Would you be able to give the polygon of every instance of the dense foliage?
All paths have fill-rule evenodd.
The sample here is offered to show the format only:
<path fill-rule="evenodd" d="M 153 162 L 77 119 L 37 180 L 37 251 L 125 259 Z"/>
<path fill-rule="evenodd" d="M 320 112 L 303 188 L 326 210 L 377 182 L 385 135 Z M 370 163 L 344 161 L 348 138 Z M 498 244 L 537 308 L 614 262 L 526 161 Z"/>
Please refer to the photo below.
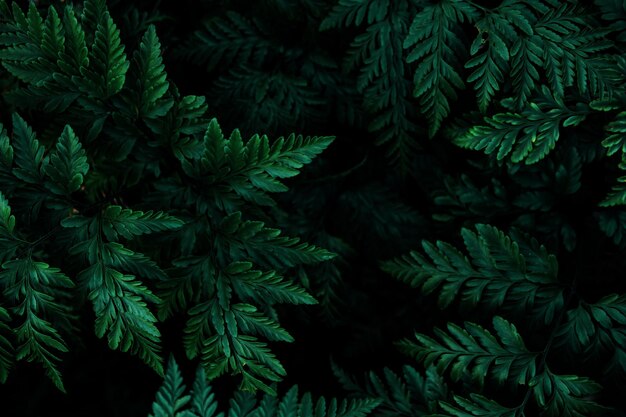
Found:
<path fill-rule="evenodd" d="M 33 1 L 0 1 L 0 388 L 3 416 L 80 415 L 186 417 L 615 416 L 626 414 L 620 395 L 626 385 L 626 286 L 621 276 L 626 263 L 626 3 L 615 0 L 576 1 L 538 0 L 291 0 Z M 195 381 L 187 392 L 183 380 Z"/>

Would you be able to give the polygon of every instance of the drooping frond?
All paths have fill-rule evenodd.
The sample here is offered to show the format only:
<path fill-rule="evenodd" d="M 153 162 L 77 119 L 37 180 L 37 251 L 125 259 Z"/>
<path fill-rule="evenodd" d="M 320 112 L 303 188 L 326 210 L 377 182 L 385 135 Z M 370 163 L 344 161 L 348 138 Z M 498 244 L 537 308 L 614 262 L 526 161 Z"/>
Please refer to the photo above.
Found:
<path fill-rule="evenodd" d="M 453 0 L 446 0 L 426 7 L 415 16 L 404 43 L 404 48 L 411 49 L 406 59 L 408 63 L 418 62 L 414 75 L 415 88 L 412 94 L 420 100 L 421 112 L 425 114 L 429 121 L 429 133 L 431 137 L 438 131 L 443 121 L 450 111 L 450 104 L 457 99 L 456 91 L 464 88 L 465 84 L 459 72 L 460 63 L 462 58 L 458 53 L 466 49 L 456 29 L 456 25 L 468 21 L 474 21 L 477 11 L 468 2 Z"/>

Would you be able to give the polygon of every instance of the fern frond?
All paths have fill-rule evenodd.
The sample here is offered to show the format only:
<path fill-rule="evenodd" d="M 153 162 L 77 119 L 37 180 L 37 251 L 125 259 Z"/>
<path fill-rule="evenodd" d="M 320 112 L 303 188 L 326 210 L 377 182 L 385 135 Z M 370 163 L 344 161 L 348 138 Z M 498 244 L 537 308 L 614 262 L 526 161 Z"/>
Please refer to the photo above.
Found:
<path fill-rule="evenodd" d="M 465 49 L 462 41 L 455 29 L 453 24 L 474 20 L 477 13 L 471 4 L 458 0 L 447 0 L 426 7 L 419 13 L 415 17 L 404 42 L 404 48 L 412 50 L 406 58 L 407 63 L 418 62 L 414 75 L 415 85 L 414 96 L 420 99 L 421 110 L 429 120 L 429 136 L 434 136 L 439 129 L 443 120 L 450 113 L 450 102 L 457 99 L 456 90 L 463 89 L 465 85 L 457 69 L 461 58 L 457 52 Z"/>
<path fill-rule="evenodd" d="M 106 0 L 85 0 L 82 10 L 81 17 L 81 23 L 89 37 L 87 40 L 88 44 L 92 44 L 94 35 L 97 30 L 98 26 L 106 17 L 107 9 Z"/>
<path fill-rule="evenodd" d="M 135 103 L 139 117 L 154 118 L 165 115 L 173 104 L 173 99 L 164 99 L 164 96 L 168 90 L 169 86 L 163 64 L 161 54 L 161 46 L 154 26 L 150 24 L 142 39 L 139 48 L 134 55 L 133 67 L 131 67 L 131 73 L 133 73 L 135 94 L 136 93 Z"/>
<path fill-rule="evenodd" d="M 228 274 L 236 289 L 244 298 L 250 298 L 262 300 L 272 303 L 309 304 L 317 304 L 316 299 L 309 294 L 305 289 L 292 282 L 286 280 L 274 271 L 264 272 L 252 269 L 252 264 L 248 262 L 234 262 L 226 268 L 225 272 Z"/>
<path fill-rule="evenodd" d="M 606 407 L 601 406 L 594 401 L 595 396 L 601 389 L 600 385 L 588 378 L 574 375 L 558 375 L 553 373 L 546 367 L 542 373 L 534 377 L 530 382 L 536 402 L 542 411 L 546 416 L 553 417 L 561 416 L 568 417 L 578 417 L 595 415 L 608 410 Z"/>
<path fill-rule="evenodd" d="M 204 152 L 200 158 L 186 157 L 182 159 L 182 167 L 189 176 L 197 178 L 214 186 L 219 185 L 223 192 L 213 192 L 213 197 L 219 206 L 227 211 L 233 211 L 238 207 L 233 198 L 233 194 L 238 195 L 241 199 L 261 205 L 273 205 L 274 203 L 267 193 L 288 191 L 288 187 L 278 180 L 298 175 L 300 169 L 331 144 L 335 137 L 303 137 L 292 134 L 286 138 L 280 137 L 271 143 L 266 136 L 253 135 L 249 140 L 244 142 L 238 130 L 233 131 L 229 138 L 225 138 L 217 121 L 213 119 L 209 124 L 204 135 Z"/>
<path fill-rule="evenodd" d="M 220 235 L 215 239 L 229 251 L 231 258 L 235 260 L 254 259 L 257 263 L 275 267 L 292 267 L 299 264 L 308 263 L 315 263 L 332 259 L 335 255 L 327 250 L 302 242 L 297 238 L 281 236 L 281 230 L 266 227 L 262 221 L 243 221 L 241 212 L 235 212 L 225 217 L 220 224 Z"/>
<path fill-rule="evenodd" d="M 13 233 L 15 226 L 15 216 L 11 214 L 11 208 L 4 194 L 0 190 L 0 238 L 5 239 L 10 239 L 13 237 Z"/>
<path fill-rule="evenodd" d="M 536 375 L 538 354 L 527 349 L 515 326 L 497 315 L 493 320 L 493 325 L 496 331 L 497 337 L 477 324 L 467 322 L 464 329 L 452 323 L 447 324 L 447 332 L 435 328 L 435 333 L 441 342 L 417 332 L 416 336 L 417 342 L 409 341 L 401 342 L 400 347 L 404 352 L 416 358 L 427 366 L 434 364 L 440 373 L 449 370 L 452 379 L 457 382 L 468 375 L 482 387 L 487 376 L 502 384 L 510 381 L 519 384 L 527 384 Z"/>
<path fill-rule="evenodd" d="M 621 154 L 626 154 L 626 112 L 619 112 L 613 121 L 606 125 L 605 129 L 609 134 L 602 142 L 602 146 L 606 148 L 608 156 L 621 152 Z"/>
<path fill-rule="evenodd" d="M 180 220 L 163 212 L 153 212 L 152 210 L 145 212 L 127 209 L 114 205 L 110 205 L 105 208 L 102 213 L 102 230 L 108 239 L 115 241 L 121 236 L 127 239 L 131 239 L 140 235 L 177 229 L 184 223 Z"/>
<path fill-rule="evenodd" d="M 17 166 L 13 171 L 14 175 L 18 178 L 28 183 L 35 184 L 39 184 L 43 182 L 45 168 L 48 164 L 48 159 L 45 155 L 45 149 L 38 141 L 34 132 L 21 116 L 14 112 L 13 119 L 13 139 L 12 143 L 15 150 L 15 162 Z"/>
<path fill-rule="evenodd" d="M 575 126 L 581 122 L 589 111 L 582 103 L 574 110 L 569 109 L 563 102 L 550 96 L 550 92 L 544 87 L 543 93 L 545 101 L 539 104 L 531 102 L 519 113 L 501 113 L 485 118 L 485 125 L 471 127 L 466 133 L 454 139 L 454 143 L 462 147 L 477 150 L 482 150 L 487 154 L 495 154 L 498 161 L 509 157 L 513 163 L 523 162 L 527 164 L 533 164 L 541 160 L 555 147 L 560 135 L 560 127 Z"/>
<path fill-rule="evenodd" d="M 259 312 L 255 306 L 241 303 L 232 306 L 232 311 L 237 323 L 238 328 L 247 334 L 258 334 L 271 341 L 293 342 L 294 340 L 292 336 L 276 322 Z"/>
<path fill-rule="evenodd" d="M 399 416 L 416 417 L 434 412 L 438 407 L 438 402 L 447 397 L 447 387 L 443 380 L 434 367 L 429 367 L 423 375 L 409 365 L 405 365 L 402 369 L 402 374 L 398 375 L 388 368 L 384 368 L 382 377 L 370 371 L 363 383 L 358 382 L 336 366 L 333 361 L 333 372 L 345 390 L 361 397 L 379 398 L 381 403 L 376 410 L 376 417 L 392 417 Z"/>
<path fill-rule="evenodd" d="M 344 60 L 344 66 L 348 72 L 359 68 L 356 84 L 357 92 L 363 95 L 363 109 L 373 117 L 367 128 L 377 136 L 376 144 L 388 146 L 387 155 L 391 163 L 398 163 L 403 172 L 407 172 L 417 147 L 414 136 L 419 130 L 411 118 L 414 108 L 411 98 L 411 82 L 405 78 L 406 71 L 402 41 L 406 36 L 410 19 L 405 2 L 393 2 L 383 1 L 350 2 L 340 2 L 328 18 L 337 22 L 334 12 L 338 12 L 350 21 L 353 11 L 356 11 L 357 21 L 362 22 L 362 12 L 369 8 L 370 12 L 378 14 L 369 24 L 364 33 L 360 34 L 354 39 Z"/>
<path fill-rule="evenodd" d="M 64 8 L 63 24 L 65 36 L 65 50 L 60 53 L 58 63 L 60 69 L 70 76 L 80 76 L 80 68 L 86 68 L 89 64 L 87 45 L 85 39 L 85 33 L 75 13 L 73 8 Z"/>
<path fill-rule="evenodd" d="M 515 93 L 515 105 L 516 109 L 523 109 L 526 105 L 532 95 L 540 76 L 538 69 L 542 64 L 542 56 L 543 52 L 541 48 L 537 43 L 527 37 L 519 37 L 513 44 L 510 51 L 511 61 L 511 74 L 513 89 Z"/>
<path fill-rule="evenodd" d="M 99 215 L 91 218 L 76 216 L 64 219 L 61 223 L 64 228 L 77 229 L 77 235 L 84 239 L 70 249 L 70 253 L 76 255 L 81 254 L 89 265 L 79 273 L 77 278 L 82 288 L 88 292 L 96 316 L 95 325 L 95 333 L 100 339 L 106 335 L 110 347 L 125 352 L 129 351 L 137 355 L 158 373 L 163 373 L 159 342 L 161 335 L 155 324 L 158 321 L 145 302 L 160 303 L 159 298 L 133 275 L 128 275 L 119 271 L 126 260 L 134 258 L 139 261 L 137 266 L 129 268 L 150 273 L 154 271 L 149 262 L 124 250 L 120 245 L 113 245 L 119 236 L 130 238 L 138 234 L 161 230 L 167 230 L 180 224 L 178 220 L 161 213 L 146 213 L 124 209 L 118 206 L 108 206 Z M 105 238 L 113 241 L 105 243 Z"/>
<path fill-rule="evenodd" d="M 66 125 L 62 133 L 57 142 L 56 149 L 49 154 L 49 164 L 45 167 L 45 171 L 50 180 L 46 186 L 54 193 L 61 195 L 67 195 L 78 190 L 82 184 L 83 180 L 89 169 L 86 154 L 74 132 L 70 126 Z"/>
<path fill-rule="evenodd" d="M 191 400 L 191 396 L 185 394 L 186 387 L 185 387 L 180 369 L 171 355 L 168 361 L 163 383 L 156 394 L 156 398 L 152 406 L 152 412 L 148 417 L 191 417 L 196 415 L 183 410 Z"/>
<path fill-rule="evenodd" d="M 626 373 L 626 347 L 620 343 L 614 343 L 614 341 L 623 340 L 626 336 L 623 327 L 626 323 L 626 296 L 613 294 L 603 298 L 595 303 L 580 302 L 579 306 L 567 312 L 567 319 L 557 334 L 557 340 L 561 346 L 588 357 L 599 357 L 603 355 L 611 355 L 612 358 L 608 367 Z"/>
<path fill-rule="evenodd" d="M 145 277 L 152 281 L 161 282 L 168 280 L 167 274 L 152 260 L 143 254 L 131 250 L 116 242 L 108 242 L 101 245 L 106 257 L 110 260 L 111 266 L 121 271 L 127 271 L 137 276 Z"/>
<path fill-rule="evenodd" d="M 372 398 L 340 401 L 334 398 L 327 400 L 322 396 L 315 401 L 309 392 L 300 397 L 298 393 L 298 386 L 293 386 L 282 395 L 277 398 L 275 393 L 270 395 L 264 394 L 258 402 L 255 396 L 244 390 L 237 391 L 230 400 L 228 413 L 217 413 L 217 404 L 209 386 L 204 371 L 200 368 L 197 373 L 191 394 L 185 394 L 185 389 L 179 369 L 174 360 L 170 358 L 165 380 L 157 394 L 150 417 L 225 417 L 242 417 L 263 416 L 272 417 L 366 417 L 379 405 L 379 400 Z"/>
<path fill-rule="evenodd" d="M 16 315 L 24 318 L 22 324 L 15 330 L 17 339 L 16 356 L 17 360 L 24 359 L 30 362 L 38 362 L 42 364 L 48 376 L 59 390 L 65 391 L 58 365 L 60 359 L 57 352 L 64 353 L 68 351 L 67 346 L 59 332 L 47 318 L 67 314 L 66 309 L 55 301 L 56 297 L 63 293 L 63 289 L 73 287 L 73 282 L 57 268 L 51 267 L 46 263 L 34 261 L 30 256 L 23 259 L 15 260 L 3 263 L 0 273 L 0 284 L 4 289 L 4 296 L 13 301 L 19 303 L 14 309 Z"/>
<path fill-rule="evenodd" d="M 101 99 L 106 99 L 119 92 L 123 87 L 130 64 L 126 57 L 123 46 L 120 41 L 120 32 L 107 11 L 103 16 L 98 23 L 94 39 L 94 43 L 89 54 L 89 67 L 81 70 L 81 72 L 85 79 L 80 81 L 82 88 L 89 94 Z"/>
<path fill-rule="evenodd" d="M 565 88 L 575 85 L 582 95 L 600 98 L 612 95 L 619 80 L 619 76 L 609 62 L 610 58 L 603 56 L 597 56 L 596 53 L 610 48 L 612 44 L 606 37 L 608 32 L 604 29 L 589 29 L 587 20 L 577 7 L 564 3 L 560 7 L 551 9 L 540 18 L 533 31 L 539 36 L 529 38 L 534 42 L 544 51 L 542 57 L 547 77 L 555 97 L 563 97 Z"/>
<path fill-rule="evenodd" d="M 284 367 L 267 346 L 267 344 L 259 341 L 256 337 L 236 333 L 231 327 L 225 334 L 212 336 L 204 342 L 202 350 L 202 363 L 209 379 L 214 379 L 230 369 L 242 375 L 241 389 L 245 391 L 252 391 L 261 390 L 274 395 L 276 391 L 260 379 L 275 382 L 281 380 L 286 374 Z"/>
<path fill-rule="evenodd" d="M 426 294 L 439 290 L 439 304 L 443 307 L 449 306 L 458 296 L 462 306 L 471 307 L 483 305 L 493 310 L 501 308 L 529 309 L 540 314 L 547 324 L 554 319 L 556 312 L 563 308 L 563 291 L 557 279 L 557 259 L 536 242 L 514 234 L 510 237 L 492 226 L 477 224 L 477 234 L 465 228 L 461 232 L 471 259 L 451 245 L 439 241 L 435 243 L 423 242 L 424 255 L 414 252 L 397 259 L 383 263 L 381 268 L 395 277 L 415 287 L 421 287 Z M 506 300 L 515 300 L 513 308 Z"/>
<path fill-rule="evenodd" d="M 217 413 L 217 403 L 215 399 L 215 395 L 212 391 L 203 368 L 199 367 L 197 371 L 196 376 L 191 393 L 191 404 L 194 417 L 222 417 L 224 413 Z"/>

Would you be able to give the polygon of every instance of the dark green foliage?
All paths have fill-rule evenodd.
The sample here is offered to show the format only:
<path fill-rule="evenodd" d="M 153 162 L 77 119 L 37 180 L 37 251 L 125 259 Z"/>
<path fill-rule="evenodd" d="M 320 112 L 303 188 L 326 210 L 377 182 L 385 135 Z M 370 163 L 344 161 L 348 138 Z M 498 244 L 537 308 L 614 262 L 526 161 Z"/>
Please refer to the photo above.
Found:
<path fill-rule="evenodd" d="M 178 367 L 174 359 L 170 358 L 164 382 L 157 394 L 156 400 L 153 404 L 151 417 L 221 417 L 225 415 L 233 417 L 255 416 L 282 417 L 366 417 L 380 402 L 375 399 L 345 400 L 339 401 L 334 398 L 327 401 L 323 396 L 314 402 L 310 393 L 305 393 L 301 398 L 298 394 L 298 386 L 293 386 L 280 399 L 266 395 L 258 402 L 251 394 L 238 391 L 230 401 L 228 413 L 217 412 L 217 406 L 211 388 L 206 382 L 206 377 L 203 370 L 199 368 L 190 394 L 186 394 L 186 389 Z"/>
<path fill-rule="evenodd" d="M 3 404 L 0 413 L 16 417 L 55 414 L 126 416 L 148 415 L 150 398 L 165 377 L 152 408 L 151 417 L 578 416 L 621 416 L 624 412 L 621 389 L 626 385 L 626 257 L 626 118 L 626 7 L 623 1 L 531 0 L 214 0 L 162 2 L 106 0 L 0 2 L 0 379 Z M 193 369 L 197 377 L 189 392 L 184 384 Z"/>
<path fill-rule="evenodd" d="M 544 158 L 554 148 L 559 137 L 559 127 L 575 126 L 583 120 L 587 112 L 584 105 L 579 105 L 576 110 L 571 110 L 566 107 L 561 100 L 551 96 L 549 90 L 543 89 L 544 96 L 538 99 L 536 103 L 531 103 L 520 113 L 501 113 L 485 119 L 487 126 L 475 126 L 463 135 L 455 139 L 456 144 L 463 147 L 479 150 L 484 150 L 488 155 L 497 151 L 496 158 L 500 160 L 510 157 L 512 162 L 517 163 L 523 161 L 527 164 L 533 164 Z"/>
<path fill-rule="evenodd" d="M 526 387 L 527 396 L 521 404 L 513 409 L 494 403 L 482 396 L 471 394 L 469 399 L 455 397 L 456 406 L 445 404 L 441 408 L 451 416 L 475 415 L 474 412 L 491 412 L 495 415 L 511 416 L 524 415 L 530 395 L 545 415 L 595 415 L 606 410 L 592 399 L 601 389 L 601 385 L 588 378 L 575 375 L 559 375 L 551 371 L 546 362 L 554 341 L 573 350 L 574 354 L 587 360 L 589 356 L 607 368 L 623 370 L 624 358 L 622 348 L 610 346 L 621 338 L 619 327 L 623 320 L 623 297 L 613 296 L 605 297 L 596 304 L 589 304 L 581 300 L 579 307 L 574 308 L 565 302 L 557 280 L 557 260 L 535 241 L 520 236 L 515 231 L 510 237 L 490 226 L 476 225 L 478 235 L 464 228 L 462 234 L 473 263 L 449 244 L 438 242 L 436 246 L 424 241 L 424 249 L 430 260 L 415 252 L 398 260 L 386 262 L 382 267 L 388 272 L 428 293 L 441 286 L 440 301 L 445 307 L 461 293 L 461 305 L 475 306 L 486 298 L 492 311 L 504 311 L 516 306 L 527 311 L 540 311 L 544 325 L 552 329 L 544 350 L 534 352 L 528 349 L 516 327 L 500 316 L 493 317 L 494 334 L 475 323 L 467 322 L 463 328 L 453 323 L 448 324 L 447 331 L 435 329 L 436 339 L 417 332 L 415 341 L 403 340 L 399 345 L 402 350 L 428 366 L 435 364 L 440 372 L 449 372 L 452 380 L 472 382 L 481 389 L 487 378 L 500 385 L 507 384 L 512 387 Z M 607 352 L 612 356 L 607 360 Z"/>
<path fill-rule="evenodd" d="M 422 111 L 430 120 L 430 136 L 434 135 L 439 129 L 442 121 L 450 112 L 450 101 L 458 99 L 455 90 L 464 88 L 465 84 L 458 72 L 459 59 L 458 54 L 465 48 L 457 32 L 458 26 L 466 20 L 473 21 L 476 17 L 476 9 L 468 3 L 460 1 L 449 1 L 427 6 L 419 13 L 414 18 L 403 46 L 411 49 L 406 59 L 408 63 L 418 62 L 414 76 L 415 89 L 412 94 L 419 99 Z M 475 66 L 476 62 L 470 61 L 467 66 Z M 471 75 L 469 81 L 473 81 L 478 77 Z"/>
<path fill-rule="evenodd" d="M 411 366 L 404 365 L 401 376 L 386 367 L 382 377 L 371 371 L 362 384 L 334 365 L 333 369 L 335 374 L 345 389 L 355 395 L 377 397 L 381 399 L 381 403 L 372 414 L 379 417 L 405 416 L 418 416 L 433 412 L 437 409 L 439 400 L 445 399 L 447 395 L 447 387 L 443 380 L 434 367 L 428 368 L 423 376 Z"/>
<path fill-rule="evenodd" d="M 428 365 L 436 364 L 439 371 L 449 370 L 451 378 L 456 381 L 469 375 L 482 387 L 487 376 L 500 383 L 524 384 L 536 374 L 536 361 L 538 354 L 528 351 L 515 327 L 510 323 L 500 317 L 496 316 L 493 321 L 493 325 L 496 331 L 497 337 L 488 331 L 473 323 L 465 323 L 465 330 L 450 322 L 447 332 L 439 330 L 435 331 L 441 342 L 420 334 L 416 334 L 417 344 L 406 341 L 401 344 L 401 349 Z"/>
<path fill-rule="evenodd" d="M 277 206 L 269 194 L 288 190 L 282 179 L 295 176 L 333 141 L 332 137 L 305 137 L 293 135 L 273 140 L 257 135 L 244 142 L 237 130 L 225 138 L 216 120 L 203 118 L 207 108 L 200 97 L 181 97 L 167 79 L 161 56 L 161 46 L 154 27 L 149 25 L 130 61 L 120 37 L 120 32 L 103 2 L 93 0 L 85 3 L 80 20 L 73 8 L 65 7 L 63 20 L 53 6 L 42 16 L 32 3 L 26 16 L 17 5 L 10 8 L 3 2 L 2 64 L 25 85 L 11 94 L 15 103 L 70 115 L 54 147 L 45 145 L 21 116 L 14 112 L 12 136 L 1 126 L 2 160 L 2 269 L 0 276 L 4 297 L 14 319 L 15 359 L 42 363 L 53 382 L 63 390 L 58 364 L 62 353 L 69 351 L 64 336 L 72 327 L 73 314 L 83 310 L 83 298 L 93 304 L 96 337 L 107 339 L 110 348 L 134 353 L 162 375 L 161 337 L 155 306 L 163 320 L 179 309 L 189 313 L 184 342 L 189 357 L 200 356 L 210 378 L 228 371 L 243 374 L 242 389 L 274 391 L 261 380 L 279 381 L 286 371 L 263 340 L 292 342 L 292 336 L 280 326 L 272 305 L 276 303 L 314 304 L 317 300 L 280 272 L 301 264 L 330 260 L 332 252 L 281 234 L 281 230 L 264 225 L 273 217 L 262 208 Z M 181 249 L 167 252 L 153 248 L 141 237 L 157 233 L 156 239 L 185 240 Z M 12 347 L 3 324 L 1 375 L 4 381 L 12 360 Z M 46 259 L 56 260 L 72 277 L 42 261 Z M 152 209 L 140 210 L 141 200 L 152 201 Z M 7 310 L 2 310 L 3 323 L 9 320 Z M 11 215 L 10 200 L 19 217 Z M 143 249 L 132 241 L 144 242 Z"/>
<path fill-rule="evenodd" d="M 473 308 L 479 305 L 484 305 L 492 311 L 501 308 L 516 308 L 528 313 L 536 312 L 547 324 L 552 321 L 556 312 L 563 307 L 563 291 L 557 279 L 558 268 L 555 257 L 536 241 L 516 234 L 511 238 L 492 226 L 476 224 L 478 234 L 464 228 L 461 233 L 471 258 L 471 261 L 455 248 L 444 242 L 438 242 L 434 245 L 428 242 L 422 243 L 428 258 L 416 252 L 396 260 L 384 263 L 382 269 L 414 287 L 420 287 L 426 294 L 439 290 L 439 306 L 445 307 L 458 300 L 463 307 Z"/>

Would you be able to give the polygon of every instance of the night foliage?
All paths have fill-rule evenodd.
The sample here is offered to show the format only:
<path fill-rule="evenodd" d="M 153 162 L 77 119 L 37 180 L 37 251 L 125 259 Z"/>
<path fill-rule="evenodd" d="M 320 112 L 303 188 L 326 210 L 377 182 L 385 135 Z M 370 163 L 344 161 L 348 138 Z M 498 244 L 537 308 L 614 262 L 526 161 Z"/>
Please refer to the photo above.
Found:
<path fill-rule="evenodd" d="M 622 415 L 619 390 L 626 382 L 626 287 L 621 279 L 626 241 L 626 7 L 621 1 L 319 0 L 208 0 L 178 4 L 105 0 L 0 2 L 0 381 L 7 390 L 33 379 L 24 362 L 38 364 L 55 387 L 71 396 L 85 378 L 74 370 L 113 356 L 114 365 L 102 384 L 126 386 L 120 377 L 150 370 L 146 392 L 164 378 L 152 407 L 152 417 L 556 416 Z M 140 404 L 126 415 L 146 415 L 149 397 L 132 396 Z M 197 367 L 195 382 L 188 393 L 182 381 Z M 115 360 L 145 366 L 124 372 Z M 41 410 L 46 399 L 63 395 L 55 391 L 34 402 Z M 75 353 L 89 363 L 76 365 Z"/>

